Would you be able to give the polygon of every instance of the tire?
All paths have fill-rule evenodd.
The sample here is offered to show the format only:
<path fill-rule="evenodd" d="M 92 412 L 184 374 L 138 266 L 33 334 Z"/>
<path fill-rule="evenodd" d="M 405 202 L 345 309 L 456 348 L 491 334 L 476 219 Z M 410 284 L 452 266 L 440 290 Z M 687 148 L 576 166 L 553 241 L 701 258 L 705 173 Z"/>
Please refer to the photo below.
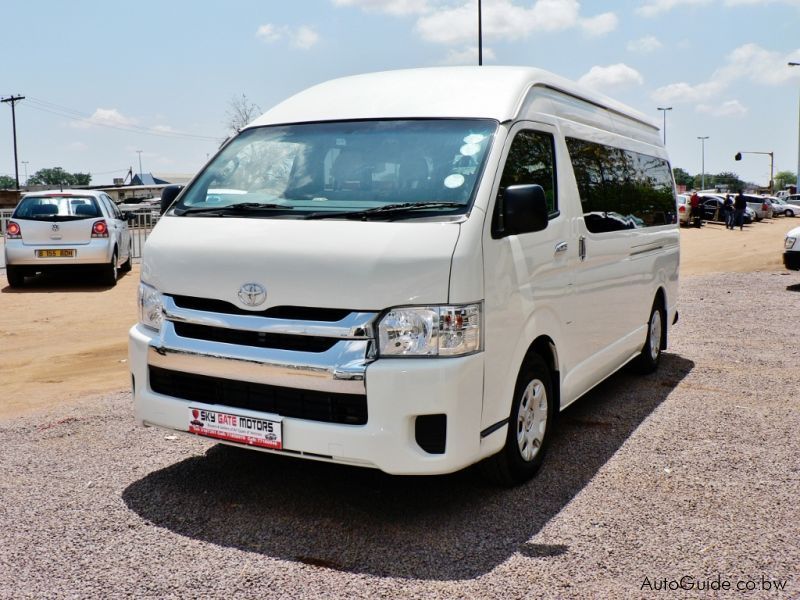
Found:
<path fill-rule="evenodd" d="M 788 209 L 784 212 L 784 216 L 789 217 L 794 217 L 795 215 L 794 211 L 790 209 Z"/>
<path fill-rule="evenodd" d="M 112 287 L 116 285 L 118 276 L 117 257 L 117 252 L 115 250 L 109 263 L 103 267 L 103 271 L 101 278 L 103 284 Z"/>
<path fill-rule="evenodd" d="M 127 260 L 120 266 L 120 272 L 130 272 L 132 268 L 132 246 L 129 245 L 129 252 Z"/>
<path fill-rule="evenodd" d="M 14 288 L 18 288 L 23 287 L 24 283 L 24 272 L 19 267 L 11 266 L 6 266 L 6 275 L 9 287 Z"/>
<path fill-rule="evenodd" d="M 643 347 L 638 357 L 632 362 L 632 366 L 635 371 L 641 374 L 649 374 L 657 370 L 661 356 L 661 347 L 665 332 L 665 312 L 659 299 L 655 299 L 648 321 L 647 336 Z"/>
<path fill-rule="evenodd" d="M 494 483 L 509 487 L 523 483 L 533 477 L 541 466 L 552 436 L 557 404 L 554 397 L 550 370 L 540 356 L 532 355 L 525 360 L 518 375 L 511 410 L 506 440 L 503 449 L 495 455 L 483 461 L 480 466 L 485 477 Z"/>

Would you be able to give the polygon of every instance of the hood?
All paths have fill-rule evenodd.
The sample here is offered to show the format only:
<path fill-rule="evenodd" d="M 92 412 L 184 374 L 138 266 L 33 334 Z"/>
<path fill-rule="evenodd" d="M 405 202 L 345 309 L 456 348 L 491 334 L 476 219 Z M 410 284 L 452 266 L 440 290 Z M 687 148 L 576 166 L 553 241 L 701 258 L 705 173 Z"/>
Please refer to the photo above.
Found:
<path fill-rule="evenodd" d="M 460 227 L 457 223 L 318 220 L 311 221 L 274 219 L 181 217 L 168 216 L 161 219 L 145 245 L 141 279 L 165 293 L 223 300 L 241 306 L 237 294 L 244 283 L 259 283 L 267 289 L 267 301 L 255 310 L 263 310 L 272 306 L 301 306 L 371 311 L 399 305 L 447 302 L 451 261 Z"/>

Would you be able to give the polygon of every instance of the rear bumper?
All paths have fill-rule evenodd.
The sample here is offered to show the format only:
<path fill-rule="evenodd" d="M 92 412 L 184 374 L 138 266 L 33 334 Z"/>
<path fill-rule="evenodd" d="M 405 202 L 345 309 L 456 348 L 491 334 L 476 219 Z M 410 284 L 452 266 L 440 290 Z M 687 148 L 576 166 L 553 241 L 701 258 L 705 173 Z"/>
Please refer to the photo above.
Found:
<path fill-rule="evenodd" d="M 783 253 L 783 261 L 786 268 L 790 270 L 800 270 L 800 251 L 788 251 Z"/>
<path fill-rule="evenodd" d="M 365 425 L 352 425 L 282 417 L 284 451 L 263 450 L 314 459 L 377 468 L 392 474 L 440 474 L 456 471 L 478 461 L 481 453 L 480 431 L 483 381 L 483 353 L 459 358 L 435 359 L 381 359 L 367 365 L 365 382 L 358 382 L 366 392 L 368 420 Z M 141 424 L 188 432 L 191 408 L 222 410 L 224 405 L 212 405 L 158 394 L 150 387 L 149 370 L 154 348 L 160 344 L 160 335 L 138 324 L 130 330 L 129 361 L 135 384 L 134 397 L 136 419 Z M 214 367 L 217 377 L 229 373 L 228 377 L 286 386 L 286 374 L 268 362 L 246 364 L 227 357 Z M 446 440 L 443 454 L 431 454 L 422 449 L 416 440 L 415 425 L 418 415 L 446 415 Z M 315 382 L 312 374 L 298 373 L 292 377 L 308 377 L 309 381 L 299 381 L 298 388 L 313 389 L 321 384 L 330 391 L 338 381 L 322 379 Z M 231 413 L 255 417 L 269 414 L 243 409 L 226 409 Z M 199 357 L 206 365 L 216 359 L 210 352 Z M 355 382 L 343 380 L 342 390 L 353 391 Z"/>
<path fill-rule="evenodd" d="M 5 255 L 6 265 L 44 268 L 81 265 L 99 265 L 109 263 L 112 255 L 112 238 L 94 238 L 87 244 L 50 244 L 46 245 L 24 244 L 22 240 L 5 240 Z M 36 250 L 52 250 L 55 249 L 66 249 L 75 250 L 75 257 L 62 257 L 40 258 L 36 256 Z"/>

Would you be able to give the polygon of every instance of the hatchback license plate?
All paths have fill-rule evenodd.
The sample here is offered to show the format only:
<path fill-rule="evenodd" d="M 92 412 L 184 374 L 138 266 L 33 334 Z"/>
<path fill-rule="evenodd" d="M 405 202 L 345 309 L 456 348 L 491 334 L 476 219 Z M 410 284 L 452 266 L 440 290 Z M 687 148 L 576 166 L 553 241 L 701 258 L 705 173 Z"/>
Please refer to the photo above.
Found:
<path fill-rule="evenodd" d="M 273 449 L 282 449 L 282 421 L 255 417 L 245 416 L 229 413 L 190 407 L 189 422 L 189 432 L 202 436 L 254 446 Z"/>
<path fill-rule="evenodd" d="M 76 251 L 73 249 L 49 249 L 45 250 L 36 250 L 36 256 L 39 258 L 66 257 L 75 257 Z"/>

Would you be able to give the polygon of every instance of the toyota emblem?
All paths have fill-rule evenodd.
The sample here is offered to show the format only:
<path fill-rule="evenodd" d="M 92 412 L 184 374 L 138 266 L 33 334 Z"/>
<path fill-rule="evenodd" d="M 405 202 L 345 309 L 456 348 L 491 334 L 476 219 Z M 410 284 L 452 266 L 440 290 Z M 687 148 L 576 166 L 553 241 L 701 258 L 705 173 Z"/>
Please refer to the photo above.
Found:
<path fill-rule="evenodd" d="M 267 295 L 266 290 L 263 286 L 257 283 L 245 283 L 240 288 L 238 292 L 238 297 L 244 305 L 252 307 L 258 306 L 264 303 Z"/>

